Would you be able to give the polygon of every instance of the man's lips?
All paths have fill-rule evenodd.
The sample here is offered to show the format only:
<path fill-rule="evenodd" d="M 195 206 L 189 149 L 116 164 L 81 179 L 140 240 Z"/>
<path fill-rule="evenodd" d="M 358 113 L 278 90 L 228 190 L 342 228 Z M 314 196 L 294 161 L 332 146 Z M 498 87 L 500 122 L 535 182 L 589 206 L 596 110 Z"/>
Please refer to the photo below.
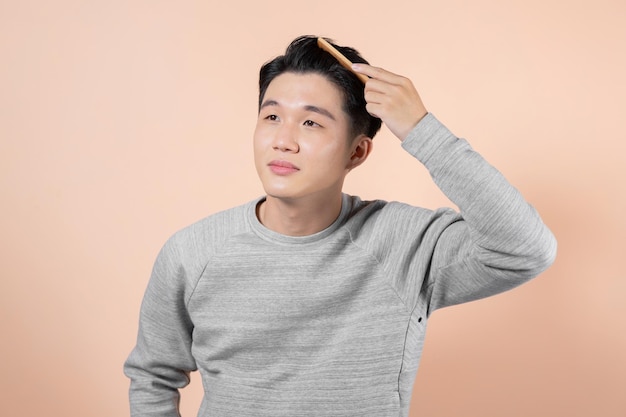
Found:
<path fill-rule="evenodd" d="M 287 161 L 277 160 L 272 160 L 268 165 L 271 171 L 276 174 L 281 175 L 287 175 L 299 171 L 299 168 L 293 164 Z"/>

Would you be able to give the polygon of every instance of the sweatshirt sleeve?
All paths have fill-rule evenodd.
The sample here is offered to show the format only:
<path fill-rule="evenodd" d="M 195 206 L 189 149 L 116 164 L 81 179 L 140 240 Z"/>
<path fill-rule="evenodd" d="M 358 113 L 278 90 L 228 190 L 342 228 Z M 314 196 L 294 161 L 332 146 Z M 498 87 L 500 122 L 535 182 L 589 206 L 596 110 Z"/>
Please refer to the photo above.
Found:
<path fill-rule="evenodd" d="M 151 277 L 142 302 L 137 343 L 124 365 L 124 372 L 130 379 L 130 405 L 132 417 L 179 417 L 179 390 L 189 384 L 189 373 L 197 368 L 191 352 L 191 345 L 193 326 L 185 305 L 191 293 L 191 287 L 188 283 L 188 274 L 180 261 L 181 257 L 174 239 L 170 239 L 162 249 L 155 262 Z"/>
<path fill-rule="evenodd" d="M 447 197 L 459 207 L 461 216 L 445 228 L 437 240 L 432 256 L 429 275 L 426 283 L 430 296 L 429 313 L 440 308 L 489 296 L 515 287 L 539 274 L 552 264 L 556 255 L 556 239 L 544 224 L 536 211 L 504 177 L 501 173 L 483 159 L 466 141 L 455 136 L 432 115 L 428 113 L 402 143 L 403 148 L 424 164 L 429 171 L 434 181 Z"/>

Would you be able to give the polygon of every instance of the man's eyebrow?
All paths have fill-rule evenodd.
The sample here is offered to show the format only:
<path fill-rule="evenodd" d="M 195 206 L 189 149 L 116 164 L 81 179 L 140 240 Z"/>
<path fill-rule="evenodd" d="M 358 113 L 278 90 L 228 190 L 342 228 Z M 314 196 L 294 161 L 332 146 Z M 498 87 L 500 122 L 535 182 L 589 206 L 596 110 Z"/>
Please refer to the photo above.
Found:
<path fill-rule="evenodd" d="M 269 100 L 265 101 L 261 104 L 260 109 L 262 109 L 268 106 L 277 106 L 278 104 L 278 102 L 274 100 Z"/>
<path fill-rule="evenodd" d="M 323 108 L 313 105 L 306 105 L 302 108 L 307 111 L 317 113 L 327 117 L 332 120 L 336 120 L 335 116 L 329 111 Z M 278 102 L 272 99 L 265 101 L 261 104 L 260 109 L 270 106 L 281 106 Z"/>
<path fill-rule="evenodd" d="M 333 114 L 327 110 L 323 108 L 311 105 L 307 105 L 303 108 L 308 111 L 314 112 L 325 116 L 331 119 L 332 120 L 336 120 Z"/>

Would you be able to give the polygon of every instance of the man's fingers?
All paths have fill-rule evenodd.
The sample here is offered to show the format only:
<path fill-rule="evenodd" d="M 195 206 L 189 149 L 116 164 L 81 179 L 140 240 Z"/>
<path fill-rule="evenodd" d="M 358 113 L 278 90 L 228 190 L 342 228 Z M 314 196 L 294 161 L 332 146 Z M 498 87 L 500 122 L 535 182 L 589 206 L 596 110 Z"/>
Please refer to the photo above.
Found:
<path fill-rule="evenodd" d="M 368 76 L 373 79 L 380 80 L 388 83 L 395 84 L 399 83 L 401 78 L 404 78 L 393 73 L 378 67 L 360 63 L 356 63 L 351 66 L 356 72 L 364 74 Z"/>
<path fill-rule="evenodd" d="M 394 134 L 402 140 L 415 125 L 427 112 L 412 82 L 406 77 L 395 74 L 383 69 L 364 64 L 353 64 L 354 71 L 370 77 L 365 86 L 364 91 L 367 111 L 372 115 L 381 119 Z"/>
<path fill-rule="evenodd" d="M 382 119 L 382 117 L 378 114 L 378 110 L 380 110 L 380 106 L 378 104 L 372 103 L 367 103 L 366 105 L 366 109 L 368 113 L 372 116 L 377 118 Z"/>
<path fill-rule="evenodd" d="M 371 103 L 378 104 L 382 103 L 386 96 L 385 94 L 377 91 L 370 90 L 366 90 L 365 93 L 364 97 L 367 103 Z"/>

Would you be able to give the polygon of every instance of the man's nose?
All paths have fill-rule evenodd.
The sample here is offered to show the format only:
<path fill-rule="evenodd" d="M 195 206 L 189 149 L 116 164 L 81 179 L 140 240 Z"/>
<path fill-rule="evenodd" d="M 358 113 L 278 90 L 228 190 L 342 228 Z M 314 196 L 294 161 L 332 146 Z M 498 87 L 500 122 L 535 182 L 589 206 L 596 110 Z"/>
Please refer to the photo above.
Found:
<path fill-rule="evenodd" d="M 273 148 L 281 151 L 288 152 L 297 152 L 299 149 L 297 138 L 297 128 L 291 123 L 283 123 L 277 130 L 274 137 L 273 144 Z"/>

